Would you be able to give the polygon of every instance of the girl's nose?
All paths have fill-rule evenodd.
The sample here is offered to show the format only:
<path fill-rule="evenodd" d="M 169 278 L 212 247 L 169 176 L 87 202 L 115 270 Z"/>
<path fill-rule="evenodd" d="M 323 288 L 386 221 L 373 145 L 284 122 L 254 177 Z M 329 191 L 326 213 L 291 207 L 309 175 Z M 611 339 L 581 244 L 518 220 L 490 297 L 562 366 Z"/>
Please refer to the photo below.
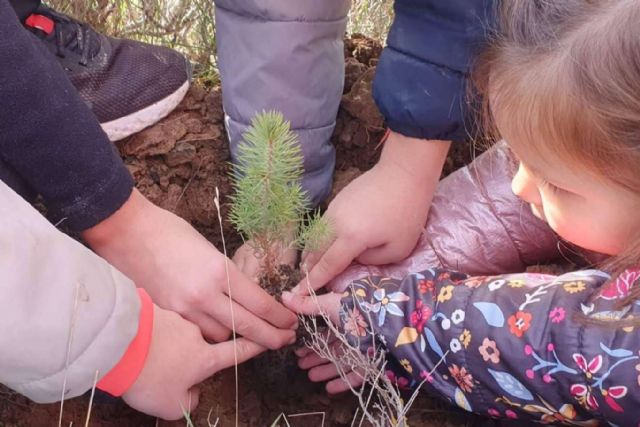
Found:
<path fill-rule="evenodd" d="M 518 169 L 512 180 L 511 186 L 513 193 L 526 202 L 530 204 L 540 204 L 540 197 L 538 189 L 528 170 L 524 167 L 522 163 L 519 163 Z"/>

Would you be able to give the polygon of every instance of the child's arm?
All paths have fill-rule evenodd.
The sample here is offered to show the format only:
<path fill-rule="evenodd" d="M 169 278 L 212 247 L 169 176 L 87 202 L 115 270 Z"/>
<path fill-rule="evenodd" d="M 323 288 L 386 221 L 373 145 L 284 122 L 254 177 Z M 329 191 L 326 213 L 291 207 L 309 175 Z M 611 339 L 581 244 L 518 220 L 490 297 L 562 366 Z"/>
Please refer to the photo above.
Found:
<path fill-rule="evenodd" d="M 133 179 L 92 113 L 71 83 L 63 69 L 42 43 L 38 43 L 22 26 L 9 2 L 2 1 L 0 6 L 0 93 L 2 100 L 0 119 L 0 179 L 24 195 L 29 190 L 42 196 L 53 223 L 61 222 L 74 231 L 80 231 L 99 223 L 119 209 L 131 194 Z"/>
<path fill-rule="evenodd" d="M 0 246 L 2 253 L 0 257 L 0 382 L 38 402 L 50 402 L 61 400 L 63 382 L 66 378 L 65 398 L 77 396 L 91 388 L 97 371 L 99 380 L 116 365 L 138 332 L 138 322 L 142 304 L 131 281 L 79 243 L 58 231 L 32 207 L 0 181 Z M 140 360 L 133 360 L 129 369 L 141 369 Z M 147 352 L 148 340 L 141 350 Z"/>
<path fill-rule="evenodd" d="M 354 344 L 365 350 L 375 341 L 386 350 L 393 361 L 389 366 L 404 366 L 395 373 L 400 385 L 410 388 L 421 384 L 427 392 L 444 398 L 468 410 L 487 415 L 548 422 L 567 420 L 592 425 L 592 419 L 603 419 L 621 425 L 639 417 L 640 390 L 638 386 L 640 338 L 633 327 L 597 324 L 598 319 L 629 318 L 640 315 L 637 303 L 619 310 L 613 307 L 629 290 L 640 274 L 628 271 L 607 288 L 603 296 L 593 299 L 597 289 L 608 279 L 605 274 L 594 270 L 567 274 L 558 277 L 528 274 L 467 278 L 463 275 L 440 270 L 428 270 L 399 280 L 372 278 L 355 281 L 351 290 L 342 300 L 341 320 Z M 369 333 L 356 337 L 362 330 L 363 320 Z M 441 358 L 444 362 L 434 370 Z"/>
<path fill-rule="evenodd" d="M 560 257 L 561 252 L 564 256 L 573 255 L 573 250 L 560 251 L 563 245 L 548 224 L 535 217 L 523 201 L 512 193 L 511 180 L 515 167 L 515 163 L 506 143 L 500 142 L 474 160 L 470 165 L 458 170 L 439 182 L 424 229 L 416 246 L 407 258 L 396 263 L 383 265 L 369 265 L 354 263 L 331 282 L 331 290 L 342 291 L 354 280 L 367 276 L 404 277 L 407 271 L 419 271 L 435 267 L 460 271 L 473 275 L 492 275 L 501 273 L 523 271 L 527 265 L 546 264 Z"/>
<path fill-rule="evenodd" d="M 121 395 L 128 404 L 141 411 L 164 418 L 177 419 L 197 405 L 198 395 L 195 385 L 219 370 L 243 361 L 265 349 L 241 337 L 236 343 L 228 342 L 211 345 L 204 340 L 198 327 L 175 313 L 155 307 L 144 291 L 136 289 L 132 282 L 113 267 L 76 241 L 61 233 L 6 185 L 0 181 L 0 342 L 0 382 L 37 402 L 52 402 L 77 396 L 87 391 L 97 382 L 97 387 L 114 395 Z"/>

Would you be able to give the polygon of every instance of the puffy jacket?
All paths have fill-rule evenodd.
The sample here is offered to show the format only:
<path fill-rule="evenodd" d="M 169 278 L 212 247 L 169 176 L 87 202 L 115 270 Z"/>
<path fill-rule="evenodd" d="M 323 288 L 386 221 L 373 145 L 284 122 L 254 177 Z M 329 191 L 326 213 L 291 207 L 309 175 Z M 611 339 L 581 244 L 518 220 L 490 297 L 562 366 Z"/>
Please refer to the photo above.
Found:
<path fill-rule="evenodd" d="M 559 276 L 535 274 L 516 274 L 485 277 L 473 277 L 445 270 L 430 269 L 406 275 L 403 280 L 380 277 L 370 277 L 355 281 L 343 299 L 342 323 L 352 344 L 367 352 L 374 345 L 386 350 L 395 381 L 401 387 L 412 388 L 422 383 L 424 392 L 441 397 L 466 410 L 498 418 L 516 419 L 520 422 L 534 421 L 544 424 L 559 423 L 578 426 L 636 426 L 640 417 L 640 337 L 633 322 L 640 314 L 640 306 L 633 302 L 620 306 L 640 279 L 640 270 L 628 270 L 612 281 L 606 273 L 596 270 L 577 271 Z"/>
<path fill-rule="evenodd" d="M 342 39 L 345 33 L 350 0 L 216 0 L 216 31 L 217 53 L 222 84 L 226 129 L 229 137 L 232 159 L 236 158 L 238 146 L 242 141 L 242 136 L 254 115 L 264 110 L 279 110 L 291 124 L 292 129 L 297 133 L 303 151 L 305 173 L 302 184 L 315 206 L 329 194 L 335 162 L 335 151 L 329 140 L 333 132 L 343 89 L 344 71 L 344 52 Z"/>
<path fill-rule="evenodd" d="M 330 142 L 342 93 L 344 76 L 343 42 L 350 0 L 216 0 L 217 46 L 227 130 L 234 160 L 244 132 L 254 114 L 263 110 L 276 109 L 283 113 L 299 136 L 304 156 L 305 175 L 302 184 L 315 206 L 329 194 L 335 162 L 335 152 Z M 403 135 L 420 138 L 461 141 L 466 139 L 466 78 L 474 57 L 483 45 L 492 19 L 493 0 L 395 0 L 395 20 L 389 34 L 388 43 L 380 59 L 374 84 L 374 96 L 388 126 Z"/>
<path fill-rule="evenodd" d="M 331 285 L 334 289 L 343 290 L 351 281 L 367 276 L 383 276 L 401 279 L 409 272 L 435 268 L 441 268 L 460 271 L 473 275 L 491 275 L 522 271 L 531 265 L 548 263 L 573 253 L 546 224 L 534 216 L 527 205 L 511 191 L 511 178 L 515 170 L 515 162 L 506 144 L 502 141 L 480 156 L 468 166 L 453 173 L 440 182 L 434 196 L 425 228 L 411 255 L 403 261 L 393 264 L 381 266 L 352 265 L 332 281 Z M 585 263 L 581 254 L 575 261 Z"/>
<path fill-rule="evenodd" d="M 0 246 L 2 250 L 0 265 L 2 284 L 0 288 L 0 382 L 37 402 L 52 402 L 77 396 L 92 388 L 97 374 L 103 389 L 115 394 L 121 394 L 136 378 L 142 367 L 149 343 L 151 326 L 148 316 L 152 316 L 151 302 L 142 292 L 140 298 L 132 282 L 84 246 L 59 231 L 4 183 L 0 182 Z M 141 337 L 144 352 L 135 354 L 127 349 L 136 337 Z M 142 327 L 143 312 L 147 320 Z"/>
<path fill-rule="evenodd" d="M 394 0 L 395 17 L 388 36 L 387 45 L 380 58 L 374 82 L 374 98 L 390 129 L 406 136 L 427 139 L 466 141 L 469 130 L 469 119 L 467 77 L 475 57 L 484 46 L 494 19 L 494 0 Z"/>

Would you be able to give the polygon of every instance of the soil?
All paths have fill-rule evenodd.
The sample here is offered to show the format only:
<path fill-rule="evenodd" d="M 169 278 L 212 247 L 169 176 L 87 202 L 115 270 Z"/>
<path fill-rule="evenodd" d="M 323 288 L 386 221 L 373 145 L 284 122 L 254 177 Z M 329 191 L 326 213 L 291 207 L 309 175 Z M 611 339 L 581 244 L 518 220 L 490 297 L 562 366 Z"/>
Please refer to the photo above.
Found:
<path fill-rule="evenodd" d="M 140 191 L 156 204 L 177 214 L 189 222 L 222 251 L 222 241 L 214 199 L 219 191 L 223 219 L 228 217 L 228 197 L 231 193 L 229 174 L 230 157 L 224 127 L 220 88 L 192 87 L 181 105 L 168 117 L 158 124 L 118 144 L 118 148 Z M 371 96 L 371 86 L 382 45 L 358 34 L 345 41 L 345 89 L 332 140 L 338 151 L 334 187 L 334 194 L 377 162 L 380 152 L 380 142 L 384 133 L 383 120 Z M 273 367 L 260 361 L 239 366 L 239 426 L 350 426 L 357 406 L 351 395 L 328 397 L 321 388 L 306 380 L 304 373 L 296 369 L 292 360 L 285 363 L 288 368 L 276 372 L 271 378 L 291 385 L 288 393 L 275 393 L 267 382 L 256 381 L 256 374 Z M 202 384 L 200 407 L 191 417 L 195 426 L 214 425 L 219 417 L 219 427 L 235 425 L 235 373 L 228 369 Z M 58 424 L 59 404 L 37 405 L 4 388 L 0 388 L 0 426 L 41 426 Z M 488 421 L 458 411 L 448 404 L 422 396 L 413 407 L 409 421 L 411 426 L 430 426 L 495 425 Z M 91 416 L 91 426 L 179 426 L 186 422 L 163 422 L 131 410 L 120 400 L 98 395 Z M 65 402 L 62 425 L 84 423 L 87 411 L 88 395 Z M 451 150 L 445 166 L 444 175 L 468 163 L 474 154 L 469 145 L 459 144 Z M 228 254 L 232 253 L 243 242 L 229 222 L 223 221 L 223 229 Z"/>

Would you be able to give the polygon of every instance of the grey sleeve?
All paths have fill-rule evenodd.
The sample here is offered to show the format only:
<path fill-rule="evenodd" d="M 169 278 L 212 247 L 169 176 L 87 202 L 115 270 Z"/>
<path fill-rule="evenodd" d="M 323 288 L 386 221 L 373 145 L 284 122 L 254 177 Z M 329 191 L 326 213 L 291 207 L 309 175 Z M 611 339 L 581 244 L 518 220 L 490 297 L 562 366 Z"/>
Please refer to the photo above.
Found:
<path fill-rule="evenodd" d="M 329 194 L 335 162 L 335 151 L 330 142 L 342 93 L 344 76 L 344 53 L 343 42 L 350 0 L 216 0 L 216 34 L 219 67 L 221 73 L 226 126 L 230 141 L 233 161 L 244 131 L 254 115 L 264 110 L 278 110 L 291 122 L 292 128 L 298 134 L 304 156 L 305 174 L 302 185 L 309 195 L 311 203 L 315 206 Z"/>
<path fill-rule="evenodd" d="M 99 379 L 109 372 L 122 357 L 137 332 L 140 306 L 140 301 L 133 283 L 105 261 L 77 242 L 60 232 L 4 183 L 0 182 L 0 279 L 0 382 L 40 404 L 80 395 L 92 387 L 97 371 Z"/>

